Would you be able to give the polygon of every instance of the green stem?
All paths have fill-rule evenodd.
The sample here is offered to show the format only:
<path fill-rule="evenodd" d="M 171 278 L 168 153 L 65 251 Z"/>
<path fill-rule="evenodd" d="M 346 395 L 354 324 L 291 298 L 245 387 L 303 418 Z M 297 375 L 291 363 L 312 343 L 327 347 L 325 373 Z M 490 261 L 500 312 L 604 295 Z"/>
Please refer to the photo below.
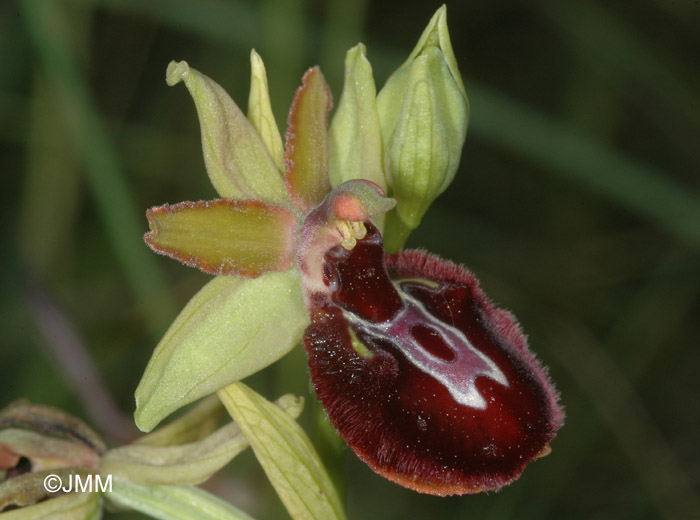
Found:
<path fill-rule="evenodd" d="M 327 417 L 326 413 L 319 401 L 315 397 L 312 401 L 313 425 L 311 440 L 318 453 L 342 501 L 345 499 L 346 484 L 347 478 L 346 457 L 347 451 L 345 443 L 339 436 Z"/>
<path fill-rule="evenodd" d="M 386 216 L 385 227 L 383 235 L 385 250 L 389 253 L 394 253 L 403 248 L 406 241 L 414 228 L 409 227 L 401 218 L 395 209 L 392 209 Z"/>

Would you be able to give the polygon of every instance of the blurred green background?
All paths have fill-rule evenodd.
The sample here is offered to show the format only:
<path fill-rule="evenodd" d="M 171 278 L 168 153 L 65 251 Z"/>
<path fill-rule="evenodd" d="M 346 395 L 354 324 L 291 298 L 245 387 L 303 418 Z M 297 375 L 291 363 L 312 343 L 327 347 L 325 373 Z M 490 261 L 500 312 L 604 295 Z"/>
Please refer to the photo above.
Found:
<path fill-rule="evenodd" d="M 559 387 L 568 416 L 549 457 L 531 464 L 520 480 L 497 494 L 442 499 L 413 493 L 380 479 L 348 452 L 345 500 L 352 519 L 425 518 L 518 519 L 565 518 L 700 518 L 700 176 L 700 4 L 690 0 L 644 0 L 620 2 L 475 0 L 448 3 L 448 20 L 456 56 L 470 95 L 472 117 L 460 171 L 450 189 L 439 198 L 409 242 L 470 266 L 494 301 L 516 312 L 535 350 Z M 169 60 L 182 58 L 220 83 L 244 107 L 247 102 L 250 48 L 256 48 L 266 62 L 277 121 L 283 129 L 287 108 L 304 69 L 320 64 L 338 100 L 345 50 L 359 41 L 366 43 L 378 86 L 404 60 L 439 3 L 423 1 L 277 0 L 255 1 L 193 0 L 31 0 L 0 3 L 0 233 L 0 407 L 19 397 L 64 408 L 84 418 L 115 444 L 133 436 L 133 391 L 158 338 L 207 276 L 150 252 L 141 241 L 147 206 L 215 197 L 204 170 L 195 108 L 184 86 L 168 89 L 163 78 Z M 206 486 L 260 519 L 284 518 L 286 514 L 251 454 L 245 452 Z M 253 378 L 250 384 L 270 398 L 289 391 L 309 394 L 303 350 L 299 349 Z M 312 429 L 308 405 L 301 423 Z M 122 512 L 109 518 L 139 518 Z"/>

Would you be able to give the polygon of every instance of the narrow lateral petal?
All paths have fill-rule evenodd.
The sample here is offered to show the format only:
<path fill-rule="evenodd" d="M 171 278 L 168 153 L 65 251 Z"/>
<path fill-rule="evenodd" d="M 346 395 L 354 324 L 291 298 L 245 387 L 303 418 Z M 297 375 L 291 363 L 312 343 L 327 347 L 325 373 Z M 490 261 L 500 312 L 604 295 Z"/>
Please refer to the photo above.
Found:
<path fill-rule="evenodd" d="M 243 379 L 276 361 L 298 344 L 309 319 L 301 294 L 299 270 L 291 269 L 280 273 L 268 273 L 253 280 L 234 276 L 220 276 L 213 279 L 194 296 L 175 320 L 155 349 L 135 393 L 136 401 L 135 421 L 141 431 L 150 431 L 164 418 L 172 412 L 233 382 Z"/>
<path fill-rule="evenodd" d="M 319 68 L 315 67 L 308 70 L 303 77 L 302 86 L 298 89 L 290 112 L 286 137 L 286 152 L 285 156 L 287 189 L 296 208 L 302 213 L 306 213 L 320 203 L 331 189 L 328 175 L 329 147 L 327 124 L 327 119 L 332 103 L 330 91 Z"/>
<path fill-rule="evenodd" d="M 268 271 L 282 271 L 291 267 L 296 247 L 295 229 L 296 221 L 292 213 L 282 208 L 251 200 L 239 202 L 232 199 L 219 199 L 211 201 L 185 202 L 174 205 L 165 205 L 148 210 L 146 215 L 149 221 L 150 231 L 145 234 L 144 239 L 153 250 L 211 274 L 220 275 L 236 274 L 254 278 Z"/>
<path fill-rule="evenodd" d="M 207 170 L 212 183 L 220 196 L 238 199 L 259 199 L 272 204 L 284 205 L 288 204 L 288 197 L 285 190 L 284 182 L 274 161 L 259 134 L 239 108 L 222 87 L 205 75 L 190 67 L 185 61 L 177 62 L 173 61 L 169 64 L 166 75 L 167 84 L 172 86 L 183 80 L 195 103 L 201 127 L 203 153 Z"/>

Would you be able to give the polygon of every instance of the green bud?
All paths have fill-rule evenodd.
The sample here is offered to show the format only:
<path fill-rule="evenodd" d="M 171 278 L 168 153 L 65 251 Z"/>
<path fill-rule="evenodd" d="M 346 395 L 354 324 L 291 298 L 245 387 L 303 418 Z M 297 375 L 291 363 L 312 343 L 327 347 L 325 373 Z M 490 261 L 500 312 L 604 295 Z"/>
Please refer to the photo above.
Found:
<path fill-rule="evenodd" d="M 433 200 L 444 191 L 453 179 L 458 167 L 467 127 L 469 108 L 467 97 L 450 43 L 446 20 L 446 9 L 443 5 L 434 15 L 409 58 L 389 79 L 377 98 L 377 107 L 385 150 L 384 165 L 390 195 L 397 200 L 396 209 L 387 215 L 385 245 L 390 252 L 401 247 L 412 230 L 416 228 Z"/>

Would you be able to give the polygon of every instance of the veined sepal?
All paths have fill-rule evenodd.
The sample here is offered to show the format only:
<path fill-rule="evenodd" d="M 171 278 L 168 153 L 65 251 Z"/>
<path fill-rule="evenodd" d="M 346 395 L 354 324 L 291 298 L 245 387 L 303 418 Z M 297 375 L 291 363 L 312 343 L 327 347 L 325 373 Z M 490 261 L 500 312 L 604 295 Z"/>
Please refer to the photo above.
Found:
<path fill-rule="evenodd" d="M 190 301 L 175 320 L 155 349 L 135 393 L 136 401 L 135 421 L 140 430 L 150 431 L 165 417 L 174 411 L 231 383 L 259 371 L 280 358 L 298 344 L 308 320 L 301 295 L 300 275 L 296 267 L 286 271 L 267 273 L 255 279 L 247 279 L 234 276 L 218 276 L 205 285 Z"/>
<path fill-rule="evenodd" d="M 148 485 L 138 484 L 125 480 L 115 478 L 111 490 L 104 495 L 111 503 L 121 509 L 125 508 L 143 513 L 150 518 L 173 520 L 253 520 L 248 514 L 213 494 L 201 488 L 193 486 Z"/>
<path fill-rule="evenodd" d="M 240 427 L 248 440 L 257 458 L 292 518 L 302 519 L 344 520 L 345 516 L 339 496 L 321 460 L 305 432 L 293 418 L 243 383 L 237 382 L 219 390 L 218 395 L 234 420 Z"/>
<path fill-rule="evenodd" d="M 212 183 L 220 196 L 227 198 L 244 199 L 258 199 L 268 203 L 289 207 L 289 198 L 279 171 L 265 144 L 254 127 L 222 87 L 208 77 L 191 67 L 184 61 L 177 62 L 172 61 L 167 68 L 166 77 L 167 85 L 172 86 L 183 81 L 194 100 L 200 123 L 202 138 L 202 145 L 206 168 Z"/>
<path fill-rule="evenodd" d="M 250 60 L 251 64 L 251 82 L 248 109 L 248 118 L 257 131 L 276 165 L 282 177 L 284 173 L 284 165 L 283 161 L 284 151 L 282 139 L 272 111 L 269 93 L 266 70 L 262 59 L 255 50 L 251 50 Z"/>

